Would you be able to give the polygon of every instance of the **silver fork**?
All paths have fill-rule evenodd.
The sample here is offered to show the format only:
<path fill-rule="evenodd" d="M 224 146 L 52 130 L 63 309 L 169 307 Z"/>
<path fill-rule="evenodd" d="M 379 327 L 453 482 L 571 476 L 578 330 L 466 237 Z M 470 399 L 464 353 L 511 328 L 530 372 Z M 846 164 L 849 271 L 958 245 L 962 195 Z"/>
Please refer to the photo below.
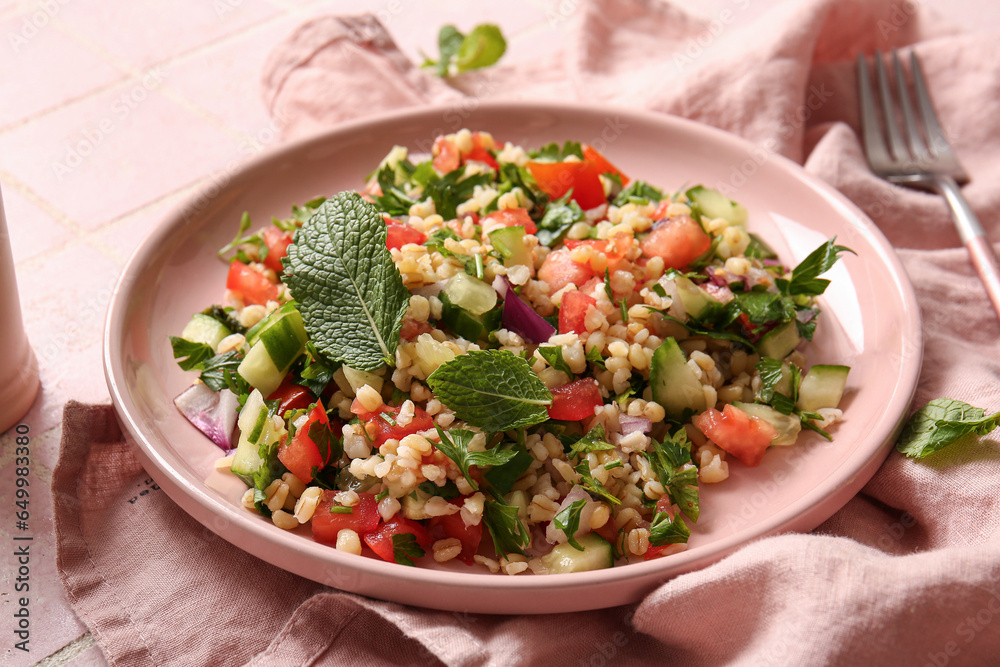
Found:
<path fill-rule="evenodd" d="M 995 254 L 978 220 L 962 194 L 959 185 L 967 183 L 969 179 L 959 162 L 945 136 L 931 102 L 926 81 L 916 55 L 911 53 L 910 68 L 916 105 L 916 114 L 898 52 L 894 48 L 891 54 L 896 92 L 895 97 L 880 51 L 874 57 L 879 100 L 882 110 L 881 120 L 872 86 L 869 68 L 863 54 L 859 54 L 857 62 L 859 96 L 865 153 L 870 166 L 875 174 L 895 184 L 936 192 L 945 198 L 958 231 L 997 315 L 1000 320 L 1000 267 Z M 898 100 L 899 116 L 894 98 Z"/>

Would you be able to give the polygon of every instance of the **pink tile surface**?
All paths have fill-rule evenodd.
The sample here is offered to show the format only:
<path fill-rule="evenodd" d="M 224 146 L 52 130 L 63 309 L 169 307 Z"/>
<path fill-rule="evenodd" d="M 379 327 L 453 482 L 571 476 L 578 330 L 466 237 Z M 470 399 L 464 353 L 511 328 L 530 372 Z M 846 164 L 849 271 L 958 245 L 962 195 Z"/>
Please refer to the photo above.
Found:
<path fill-rule="evenodd" d="M 123 265 L 142 241 L 160 224 L 171 210 L 197 191 L 197 186 L 187 188 L 163 198 L 137 211 L 100 228 L 88 240 L 91 245 L 113 260 Z"/>
<path fill-rule="evenodd" d="M 15 264 L 19 264 L 39 254 L 60 246 L 72 238 L 73 234 L 17 191 L 10 183 L 0 183 L 8 230 Z"/>
<path fill-rule="evenodd" d="M 4 48 L 0 48 L 0 72 L 17 72 L 17 76 L 0 76 L 0 99 L 6 100 L 0 107 L 0 127 L 4 126 L 82 95 L 93 89 L 123 78 L 123 73 L 77 42 L 68 38 L 54 26 L 54 18 L 60 15 L 62 6 L 54 1 L 49 9 L 33 6 L 0 19 L 0 35 L 4 36 Z"/>
<path fill-rule="evenodd" d="M 255 27 L 238 36 L 180 59 L 171 65 L 170 87 L 209 112 L 231 127 L 245 134 L 247 140 L 240 148 L 245 152 L 276 144 L 279 126 L 271 121 L 260 95 L 260 83 L 263 64 L 273 48 L 301 23 L 301 19 L 293 16 L 283 16 L 262 26 Z"/>
<path fill-rule="evenodd" d="M 237 32 L 277 14 L 279 10 L 265 0 L 174 0 L 167 2 L 156 0 L 134 0 L 130 2 L 111 0 L 91 0 L 67 4 L 58 17 L 70 30 L 95 43 L 135 68 L 145 68 Z"/>
<path fill-rule="evenodd" d="M 170 79 L 170 71 L 165 68 L 155 68 L 143 76 L 60 109 L 0 135 L 0 165 L 85 228 L 92 229 L 190 183 L 238 156 L 236 140 L 211 122 L 164 95 L 158 88 Z"/>
<path fill-rule="evenodd" d="M 92 247 L 74 243 L 39 262 L 18 266 L 18 285 L 26 331 L 38 359 L 42 384 L 39 396 L 24 420 L 36 433 L 41 433 L 60 423 L 63 404 L 70 398 L 86 402 L 110 402 L 104 378 L 101 353 L 104 317 L 120 266 Z M 38 451 L 42 462 L 51 468 L 55 465 L 56 453 L 54 449 Z"/>

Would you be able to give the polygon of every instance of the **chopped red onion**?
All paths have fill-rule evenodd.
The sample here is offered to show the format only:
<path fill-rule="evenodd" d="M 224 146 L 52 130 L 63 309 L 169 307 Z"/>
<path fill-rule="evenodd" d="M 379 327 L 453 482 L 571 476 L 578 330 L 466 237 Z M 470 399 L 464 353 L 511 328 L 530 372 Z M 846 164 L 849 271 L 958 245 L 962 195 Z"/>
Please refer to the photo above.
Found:
<path fill-rule="evenodd" d="M 644 433 L 649 433 L 652 427 L 652 423 L 650 419 L 641 417 L 626 415 L 620 415 L 619 419 L 622 435 L 626 435 L 638 431 Z"/>
<path fill-rule="evenodd" d="M 513 287 L 505 277 L 500 275 L 506 291 L 497 290 L 502 296 L 505 294 L 502 316 L 502 321 L 504 328 L 517 334 L 527 341 L 536 344 L 546 342 L 557 331 L 553 326 L 539 315 L 513 292 Z M 493 281 L 495 289 L 497 281 Z"/>
<path fill-rule="evenodd" d="M 232 446 L 232 435 L 237 420 L 238 398 L 229 388 L 216 392 L 204 384 L 199 382 L 188 388 L 174 399 L 175 405 L 188 420 L 223 450 L 229 450 Z"/>

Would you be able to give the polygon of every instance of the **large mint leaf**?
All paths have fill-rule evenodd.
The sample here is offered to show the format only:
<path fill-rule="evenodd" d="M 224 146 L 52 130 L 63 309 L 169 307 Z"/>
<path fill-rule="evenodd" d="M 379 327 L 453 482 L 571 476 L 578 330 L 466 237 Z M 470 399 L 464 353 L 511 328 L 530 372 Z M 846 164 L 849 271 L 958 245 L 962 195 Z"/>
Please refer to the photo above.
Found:
<path fill-rule="evenodd" d="M 967 435 L 986 435 L 995 429 L 1000 422 L 1000 412 L 986 417 L 984 410 L 956 400 L 945 398 L 939 398 L 931 401 L 910 417 L 897 443 L 897 449 L 908 457 L 921 458 L 950 445 Z"/>
<path fill-rule="evenodd" d="M 326 357 L 360 370 L 373 370 L 393 360 L 409 295 L 386 247 L 387 227 L 379 211 L 354 192 L 343 192 L 324 202 L 295 235 L 293 244 L 289 246 L 284 279 L 299 307 L 306 330 L 317 349 Z"/>
<path fill-rule="evenodd" d="M 455 412 L 458 418 L 491 433 L 537 424 L 549 418 L 546 407 L 552 402 L 552 395 L 530 368 L 524 359 L 504 350 L 480 350 L 461 355 L 442 365 L 427 378 L 428 384 L 439 400 Z"/>

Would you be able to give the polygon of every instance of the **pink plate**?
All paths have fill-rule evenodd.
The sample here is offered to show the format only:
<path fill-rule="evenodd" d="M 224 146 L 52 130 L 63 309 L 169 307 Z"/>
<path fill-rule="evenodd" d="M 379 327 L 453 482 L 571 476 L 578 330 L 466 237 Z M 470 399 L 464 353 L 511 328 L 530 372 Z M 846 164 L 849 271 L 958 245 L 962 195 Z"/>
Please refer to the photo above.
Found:
<path fill-rule="evenodd" d="M 854 204 L 789 161 L 718 130 L 674 117 L 610 108 L 508 103 L 409 111 L 344 125 L 325 135 L 277 149 L 217 178 L 201 193 L 167 218 L 136 251 L 122 275 L 109 308 L 104 350 L 107 381 L 121 421 L 147 471 L 185 511 L 218 535 L 269 563 L 331 586 L 387 600 L 447 610 L 511 614 L 564 612 L 634 603 L 670 577 L 709 565 L 753 539 L 781 532 L 811 530 L 837 511 L 869 480 L 890 450 L 910 404 L 920 365 L 922 346 L 918 307 L 905 273 L 885 238 Z M 227 269 L 214 252 L 232 238 L 242 213 L 248 210 L 258 226 L 274 216 L 287 217 L 291 204 L 357 187 L 395 143 L 428 153 L 435 136 L 463 128 L 488 130 L 498 139 L 530 147 L 568 139 L 592 143 L 627 174 L 671 190 L 700 183 L 723 190 L 750 210 L 749 225 L 792 266 L 831 235 L 858 254 L 848 255 L 828 274 L 834 283 L 822 299 L 824 312 L 815 340 L 803 348 L 811 362 L 851 365 L 844 421 L 836 426 L 832 444 L 811 433 L 791 448 L 772 448 L 757 469 L 734 463 L 726 483 L 703 486 L 702 513 L 687 551 L 657 560 L 586 573 L 512 576 L 485 574 L 459 563 L 450 568 L 415 568 L 349 555 L 312 541 L 307 529 L 290 534 L 240 507 L 244 485 L 231 475 L 214 472 L 213 463 L 222 453 L 175 410 L 171 400 L 193 380 L 173 362 L 167 336 L 178 334 L 193 313 L 222 298 Z"/>

